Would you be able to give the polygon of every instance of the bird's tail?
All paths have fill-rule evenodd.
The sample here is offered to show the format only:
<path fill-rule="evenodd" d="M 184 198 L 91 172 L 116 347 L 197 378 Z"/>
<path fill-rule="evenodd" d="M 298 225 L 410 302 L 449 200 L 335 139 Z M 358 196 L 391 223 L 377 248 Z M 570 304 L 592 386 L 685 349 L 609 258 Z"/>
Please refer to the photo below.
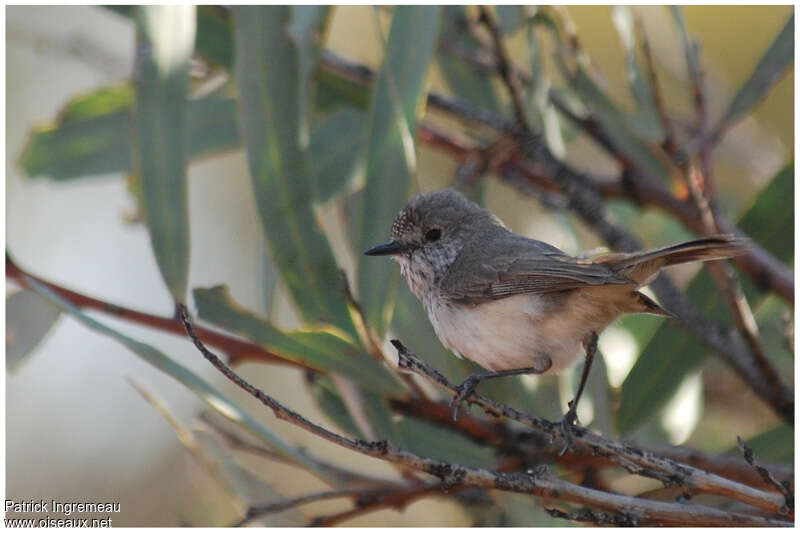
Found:
<path fill-rule="evenodd" d="M 613 271 L 641 284 L 646 284 L 663 268 L 688 262 L 717 260 L 737 256 L 745 252 L 748 240 L 728 234 L 705 237 L 651 251 L 628 254 L 611 254 L 595 261 L 608 264 Z"/>

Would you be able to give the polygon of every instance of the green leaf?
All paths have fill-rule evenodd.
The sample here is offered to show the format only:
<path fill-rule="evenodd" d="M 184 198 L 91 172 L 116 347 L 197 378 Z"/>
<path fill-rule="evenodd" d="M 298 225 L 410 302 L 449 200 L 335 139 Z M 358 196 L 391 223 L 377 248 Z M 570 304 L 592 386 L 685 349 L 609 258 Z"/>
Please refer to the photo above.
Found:
<path fill-rule="evenodd" d="M 239 425 L 255 436 L 259 438 L 286 459 L 306 468 L 320 477 L 325 477 L 320 472 L 316 464 L 287 444 L 231 400 L 217 391 L 207 382 L 188 368 L 178 363 L 150 345 L 135 340 L 91 318 L 67 301 L 42 284 L 30 278 L 26 278 L 26 282 L 41 296 L 54 304 L 91 330 L 114 339 L 125 346 L 145 361 L 164 373 L 170 376 L 193 392 L 208 405 L 224 417 Z"/>
<path fill-rule="evenodd" d="M 187 99 L 189 79 L 189 69 L 195 34 L 195 14 L 193 6 L 142 6 L 137 15 L 137 73 L 136 77 L 134 165 L 141 184 L 143 208 L 157 262 L 165 282 L 176 301 L 183 301 L 186 295 L 189 261 L 189 237 L 186 173 L 188 158 Z"/>
<path fill-rule="evenodd" d="M 320 122 L 312 134 L 309 150 L 311 165 L 312 180 L 315 186 L 315 194 L 317 201 L 324 202 L 351 189 L 360 172 L 360 167 L 363 162 L 361 157 L 365 135 L 365 113 L 354 109 L 344 108 Z"/>
<path fill-rule="evenodd" d="M 49 302 L 38 295 L 35 291 L 23 289 L 6 298 L 6 367 L 8 371 L 16 370 L 30 353 L 37 347 L 54 325 L 60 315 L 60 310 Z"/>
<path fill-rule="evenodd" d="M 458 97 L 479 107 L 497 111 L 501 110 L 490 77 L 484 72 L 457 55 L 440 46 L 437 56 L 438 64 L 451 92 Z M 476 52 L 481 47 L 481 43 L 469 32 L 469 21 L 466 8 L 462 6 L 451 5 L 443 7 L 442 40 L 448 46 L 459 46 Z"/>
<path fill-rule="evenodd" d="M 748 79 L 739 89 L 717 128 L 719 132 L 748 113 L 782 77 L 787 70 L 793 66 L 794 52 L 794 14 L 792 14 L 787 22 L 759 62 L 754 71 Z"/>
<path fill-rule="evenodd" d="M 461 435 L 437 425 L 413 418 L 404 418 L 397 423 L 402 434 L 414 437 L 407 439 L 407 450 L 421 455 L 461 465 L 478 468 L 491 466 L 495 458 L 495 452 L 493 448 L 486 446 L 482 446 Z"/>
<path fill-rule="evenodd" d="M 501 33 L 508 35 L 517 31 L 525 20 L 524 6 L 518 5 L 499 5 L 494 8 L 496 13 L 499 26 Z"/>
<path fill-rule="evenodd" d="M 95 175 L 133 172 L 131 148 L 132 138 L 133 88 L 129 85 L 104 88 L 73 100 L 62 109 L 55 124 L 33 129 L 20 157 L 20 165 L 28 178 L 46 176 L 57 181 L 63 181 Z M 189 151 L 192 158 L 204 157 L 240 146 L 236 114 L 236 103 L 234 99 L 209 96 L 189 103 L 188 115 Z"/>
<path fill-rule="evenodd" d="M 438 35 L 440 8 L 435 6 L 400 6 L 395 8 L 384 60 L 374 89 L 368 132 L 369 149 L 367 155 L 361 238 L 357 245 L 358 252 L 365 246 L 383 242 L 387 239 L 392 220 L 407 198 L 411 187 L 411 177 L 416 171 L 412 133 L 416 129 L 418 113 L 423 102 L 423 87 Z M 391 261 L 359 254 L 359 298 L 365 312 L 368 324 L 382 337 L 390 320 L 399 277 L 398 269 Z"/>
<path fill-rule="evenodd" d="M 299 67 L 300 93 L 299 103 L 300 109 L 301 141 L 306 145 L 311 125 L 311 105 L 313 101 L 312 92 L 313 92 L 312 75 L 318 61 L 322 40 L 318 38 L 326 22 L 330 10 L 329 6 L 295 5 L 292 9 L 292 18 L 288 28 L 289 34 L 296 44 Z"/>
<path fill-rule="evenodd" d="M 562 133 L 562 124 L 550 97 L 551 83 L 544 61 L 542 47 L 537 37 L 537 25 L 533 23 L 531 18 L 531 22 L 526 27 L 526 34 L 531 75 L 531 84 L 526 90 L 526 97 L 529 102 L 529 115 L 536 127 L 543 132 L 548 146 L 555 156 L 560 158 L 564 157 L 566 149 Z"/>
<path fill-rule="evenodd" d="M 364 438 L 364 436 L 358 428 L 329 376 L 315 375 L 311 375 L 307 380 L 308 385 L 312 395 L 317 405 L 329 419 L 335 423 L 341 430 L 348 434 L 357 438 Z"/>
<path fill-rule="evenodd" d="M 243 336 L 273 353 L 288 360 L 297 362 L 305 366 L 331 373 L 337 373 L 354 380 L 364 387 L 386 395 L 400 392 L 402 389 L 387 368 L 365 353 L 361 349 L 342 338 L 335 332 L 319 330 L 315 331 L 299 331 L 285 332 L 277 328 L 265 319 L 244 308 L 231 299 L 225 286 L 217 286 L 209 289 L 195 288 L 193 293 L 199 316 L 210 323 Z"/>
<path fill-rule="evenodd" d="M 302 318 L 308 322 L 325 322 L 335 325 L 356 339 L 357 335 L 345 302 L 339 271 L 329 243 L 318 224 L 313 205 L 313 184 L 302 134 L 305 129 L 301 100 L 304 87 L 297 46 L 289 33 L 291 8 L 278 6 L 262 7 L 238 6 L 234 8 L 236 47 L 236 76 L 240 92 L 240 116 L 253 186 L 265 236 L 276 264 Z"/>
<path fill-rule="evenodd" d="M 709 350 L 693 337 L 665 321 L 652 337 L 623 383 L 621 401 L 617 416 L 617 426 L 622 434 L 629 433 L 654 416 L 673 395 L 686 376 L 697 368 L 708 354 Z M 792 209 L 787 207 L 787 202 L 794 197 L 794 173 L 791 164 L 777 174 L 769 184 L 758 194 L 756 201 L 738 223 L 740 229 L 782 261 L 789 262 L 793 257 L 793 239 L 785 237 L 794 233 L 794 214 Z M 687 291 L 687 297 L 702 311 L 718 323 L 732 325 L 729 310 L 707 270 L 703 269 L 692 281 Z M 750 278 L 741 277 L 742 289 L 751 306 L 755 309 L 767 295 L 757 288 Z"/>
<path fill-rule="evenodd" d="M 794 460 L 794 445 L 795 441 L 793 429 L 786 425 L 780 425 L 745 440 L 746 445 L 753 450 L 757 461 L 762 462 L 775 462 L 789 464 L 793 464 Z M 728 453 L 740 455 L 741 453 L 736 445 Z"/>
<path fill-rule="evenodd" d="M 636 57 L 636 39 L 633 16 L 630 7 L 617 5 L 612 8 L 612 18 L 626 54 L 626 69 L 631 91 L 638 105 L 638 110 L 634 119 L 628 123 L 637 126 L 637 131 L 651 141 L 660 142 L 664 137 L 665 133 L 661 125 L 655 103 L 653 92 L 648 80 L 644 77 Z"/>
<path fill-rule="evenodd" d="M 332 68 L 323 67 L 316 72 L 317 82 L 314 105 L 315 112 L 331 112 L 343 106 L 352 107 L 362 110 L 367 110 L 369 106 L 372 92 L 369 86 L 353 78 L 338 72 Z"/>
<path fill-rule="evenodd" d="M 206 60 L 227 69 L 231 68 L 233 64 L 233 33 L 231 28 L 230 13 L 227 9 L 217 6 L 205 5 L 207 6 L 197 6 L 197 33 L 195 43 L 195 52 Z"/>

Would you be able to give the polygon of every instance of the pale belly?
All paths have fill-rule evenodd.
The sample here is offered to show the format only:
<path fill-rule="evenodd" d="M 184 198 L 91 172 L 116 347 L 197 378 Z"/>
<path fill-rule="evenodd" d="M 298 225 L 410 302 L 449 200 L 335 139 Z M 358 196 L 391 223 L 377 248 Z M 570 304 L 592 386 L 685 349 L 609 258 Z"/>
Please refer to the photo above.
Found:
<path fill-rule="evenodd" d="M 554 295 L 523 294 L 473 305 L 461 305 L 433 302 L 427 308 L 430 319 L 441 342 L 457 355 L 473 361 L 485 368 L 493 371 L 531 367 L 539 367 L 544 374 L 555 373 L 571 366 L 583 353 L 583 341 L 593 331 L 600 333 L 619 313 L 597 312 L 597 308 L 578 295 L 564 296 L 554 301 Z"/>

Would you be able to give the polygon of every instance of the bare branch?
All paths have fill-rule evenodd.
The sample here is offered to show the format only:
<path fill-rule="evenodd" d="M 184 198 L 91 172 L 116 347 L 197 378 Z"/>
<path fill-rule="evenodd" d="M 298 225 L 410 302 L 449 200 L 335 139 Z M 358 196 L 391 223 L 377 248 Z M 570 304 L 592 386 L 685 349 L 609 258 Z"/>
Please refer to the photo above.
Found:
<path fill-rule="evenodd" d="M 779 511 L 784 502 L 777 495 L 756 489 L 646 451 L 592 433 L 581 427 L 574 427 L 569 444 L 572 452 L 599 455 L 635 474 L 659 480 L 666 485 L 679 485 L 692 492 L 715 494 L 738 500 L 774 512 Z M 491 416 L 507 418 L 548 434 L 554 439 L 559 439 L 561 444 L 566 443 L 562 426 L 521 412 L 507 405 L 496 402 L 474 392 L 466 401 L 479 405 Z M 424 376 L 435 383 L 453 392 L 457 389 L 449 380 L 411 352 L 398 339 L 391 342 L 398 351 L 401 367 Z"/>
<path fill-rule="evenodd" d="M 624 512 L 614 514 L 591 510 L 587 508 L 574 512 L 565 512 L 558 509 L 553 509 L 549 508 L 545 510 L 550 516 L 578 522 L 585 522 L 603 526 L 634 527 L 639 525 L 637 517 Z"/>
<path fill-rule="evenodd" d="M 746 445 L 741 437 L 737 435 L 737 443 L 745 459 L 761 477 L 763 480 L 771 485 L 783 494 L 785 501 L 785 508 L 781 509 L 781 514 L 786 514 L 793 513 L 794 505 L 794 496 L 788 481 L 779 482 L 775 477 L 768 469 L 758 464 L 755 458 L 753 450 Z"/>
<path fill-rule="evenodd" d="M 19 267 L 12 259 L 10 255 L 6 252 L 6 275 L 8 280 L 13 280 L 20 285 L 27 287 L 25 280 L 26 276 L 44 285 L 77 307 L 93 309 L 131 322 L 147 326 L 159 330 L 182 335 L 184 330 L 179 317 L 173 317 L 167 318 L 144 313 L 84 295 L 60 286 L 33 275 Z M 214 346 L 228 354 L 231 365 L 246 361 L 255 360 L 288 366 L 300 366 L 311 371 L 317 371 L 312 368 L 304 366 L 297 362 L 288 360 L 270 352 L 259 346 L 245 341 L 204 328 L 198 326 L 197 331 L 199 337 L 210 345 Z"/>
<path fill-rule="evenodd" d="M 731 513 L 718 509 L 694 504 L 658 502 L 609 493 L 572 484 L 556 477 L 545 467 L 523 473 L 502 473 L 479 468 L 471 468 L 417 455 L 399 448 L 385 441 L 367 441 L 351 439 L 335 433 L 312 422 L 293 411 L 242 378 L 205 347 L 195 333 L 185 305 L 177 303 L 176 310 L 183 322 L 188 335 L 205 358 L 226 377 L 272 410 L 276 417 L 337 445 L 364 455 L 398 464 L 439 478 L 443 488 L 470 486 L 529 494 L 566 501 L 612 512 L 624 512 L 638 515 L 640 523 L 671 525 L 730 525 L 792 526 L 789 522 L 737 513 Z"/>
<path fill-rule="evenodd" d="M 612 247 L 625 252 L 634 252 L 642 248 L 639 242 L 632 235 L 615 225 L 598 190 L 583 176 L 573 172 L 553 155 L 540 137 L 529 128 L 518 80 L 511 76 L 509 68 L 497 70 L 514 101 L 519 101 L 521 106 L 514 106 L 518 126 L 514 132 L 519 139 L 522 152 L 531 160 L 540 164 L 557 184 L 561 186 L 570 201 L 570 207 Z M 716 324 L 698 311 L 678 288 L 663 275 L 650 285 L 668 309 L 680 318 L 684 326 L 717 351 L 752 387 L 763 398 L 791 425 L 794 421 L 794 399 L 792 391 L 775 380 L 771 366 L 764 367 L 765 360 L 730 335 L 722 332 Z M 481 19 L 490 28 L 498 65 L 510 63 L 494 18 L 487 16 Z"/>

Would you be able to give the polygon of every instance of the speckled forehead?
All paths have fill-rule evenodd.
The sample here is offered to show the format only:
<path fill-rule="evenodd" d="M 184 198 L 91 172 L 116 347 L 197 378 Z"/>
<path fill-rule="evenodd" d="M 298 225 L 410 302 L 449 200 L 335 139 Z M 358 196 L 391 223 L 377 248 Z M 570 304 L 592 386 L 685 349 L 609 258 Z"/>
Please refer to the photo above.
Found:
<path fill-rule="evenodd" d="M 393 221 L 390 235 L 392 239 L 397 239 L 409 232 L 412 228 L 414 224 L 414 220 L 413 211 L 410 206 L 406 206 L 396 215 Z"/>

